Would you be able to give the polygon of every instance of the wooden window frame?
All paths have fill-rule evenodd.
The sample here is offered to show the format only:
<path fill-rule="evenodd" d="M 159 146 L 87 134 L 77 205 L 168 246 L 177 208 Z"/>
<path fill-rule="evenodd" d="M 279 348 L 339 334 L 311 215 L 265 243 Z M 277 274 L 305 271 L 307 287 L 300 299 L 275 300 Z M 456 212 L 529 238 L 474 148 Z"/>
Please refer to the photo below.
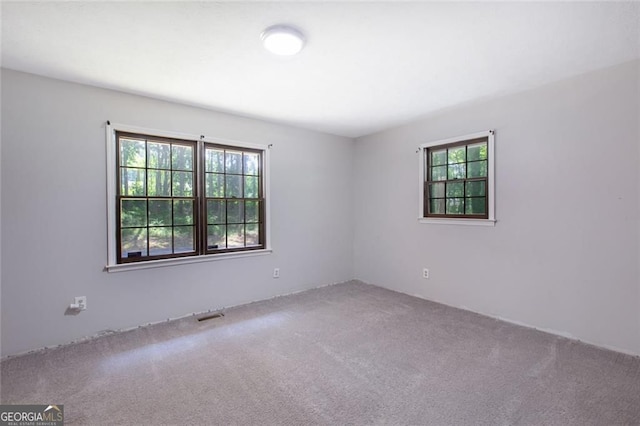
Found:
<path fill-rule="evenodd" d="M 228 175 L 245 177 L 250 176 L 254 176 L 258 178 L 258 197 L 245 198 L 244 194 L 244 179 L 242 179 L 242 187 L 243 197 L 208 197 L 205 189 L 207 169 L 204 166 L 201 175 L 202 179 L 201 195 L 202 193 L 201 214 L 204 221 L 201 227 L 204 254 L 227 253 L 255 250 L 260 250 L 265 248 L 265 225 L 264 227 L 265 215 L 264 210 L 265 202 L 263 182 L 263 154 L 261 150 L 240 147 L 207 142 L 202 145 L 203 153 L 200 159 L 206 159 L 206 149 L 208 148 L 224 150 L 226 156 L 226 151 L 239 151 L 243 153 L 251 153 L 259 155 L 258 168 L 258 175 L 252 175 L 246 174 L 245 165 L 243 161 L 241 174 L 226 173 L 226 169 L 222 174 L 226 177 Z M 215 200 L 224 201 L 225 205 L 225 221 L 224 226 L 228 228 L 229 225 L 243 225 L 245 228 L 244 237 L 245 243 L 245 247 L 228 247 L 228 231 L 225 235 L 227 248 L 211 248 L 208 243 L 208 226 L 214 226 L 219 224 L 208 224 L 207 203 L 210 200 Z M 246 201 L 257 201 L 259 206 L 258 211 L 258 222 L 247 222 L 246 215 L 243 222 L 231 223 L 228 218 L 228 210 L 227 206 L 230 201 L 241 201 L 244 203 L 243 210 L 246 214 Z M 258 236 L 259 244 L 255 245 L 247 246 L 246 227 L 254 224 L 258 224 Z"/>
<path fill-rule="evenodd" d="M 198 166 L 198 145 L 197 141 L 169 138 L 146 134 L 117 131 L 115 132 L 116 142 L 116 222 L 117 264 L 194 256 L 199 255 L 201 245 L 198 231 L 199 227 L 198 190 L 199 173 Z M 121 194 L 121 168 L 125 168 L 120 163 L 120 138 L 131 138 L 145 141 L 145 168 L 139 168 L 145 171 L 145 192 L 148 192 L 148 170 L 184 171 L 177 169 L 173 169 L 173 165 L 168 169 L 157 169 L 149 167 L 147 143 L 152 142 L 162 142 L 180 146 L 188 146 L 193 148 L 192 170 L 194 185 L 194 194 L 190 197 L 169 195 L 171 196 L 127 195 Z M 193 200 L 193 225 L 183 225 L 187 226 L 193 226 L 193 232 L 194 250 L 187 252 L 154 255 L 150 254 L 150 234 L 149 229 L 153 227 L 149 224 L 149 201 L 154 200 L 172 200 L 172 219 L 174 215 L 173 201 L 180 200 Z M 147 204 L 147 221 L 145 226 L 138 226 L 132 228 L 147 228 L 147 255 L 138 257 L 124 257 L 122 251 L 122 245 L 121 202 L 128 199 L 137 200 L 145 199 Z M 175 236 L 174 228 L 181 225 L 175 225 L 172 220 L 172 244 Z"/>
<path fill-rule="evenodd" d="M 268 254 L 272 252 L 270 245 L 269 200 L 269 152 L 271 145 L 258 144 L 214 138 L 197 135 L 157 130 L 107 122 L 107 207 L 108 257 L 105 271 L 114 272 L 180 264 Z M 258 244 L 218 249 L 210 249 L 207 245 L 207 233 L 205 165 L 206 146 L 222 147 L 238 152 L 257 154 L 258 198 L 253 198 L 256 191 L 250 191 L 251 200 L 259 200 L 259 220 L 257 224 L 244 215 L 242 219 L 245 232 L 248 224 L 258 226 Z M 149 166 L 149 158 L 145 157 L 145 166 L 134 167 L 145 171 L 145 186 L 144 195 L 121 194 L 121 171 L 119 141 L 121 137 L 145 140 L 145 148 L 148 142 L 162 142 L 193 147 L 193 193 L 191 197 L 173 196 L 173 189 L 169 196 L 159 195 L 150 196 L 147 187 L 148 172 L 155 169 Z M 154 227 L 149 220 L 149 202 L 155 199 L 172 200 L 188 199 L 193 201 L 193 232 L 194 250 L 187 252 L 150 254 L 150 229 Z M 134 228 L 146 228 L 147 232 L 146 250 L 138 257 L 127 257 L 126 253 L 122 253 L 121 214 L 121 203 L 123 199 L 145 200 L 147 204 L 147 219 L 144 226 L 128 226 Z M 176 251 L 175 228 L 183 225 L 174 223 L 174 206 L 172 202 L 172 219 L 170 227 L 172 228 L 171 249 Z M 246 179 L 244 160 L 241 180 L 243 186 Z M 170 169 L 160 168 L 173 174 L 174 164 L 169 164 Z M 247 195 L 242 185 L 242 196 Z M 247 244 L 246 236 L 243 244 Z"/>
<path fill-rule="evenodd" d="M 458 224 L 483 225 L 494 226 L 496 221 L 495 216 L 495 148 L 494 131 L 490 130 L 463 136 L 421 144 L 418 150 L 419 154 L 419 173 L 420 177 L 419 194 L 419 214 L 418 218 L 421 223 Z M 487 144 L 487 175 L 483 177 L 467 177 L 466 171 L 464 178 L 450 179 L 448 172 L 446 180 L 431 180 L 430 171 L 433 167 L 430 152 L 446 149 L 447 154 L 447 173 L 450 167 L 448 160 L 448 149 L 471 145 L 484 142 Z M 467 182 L 485 181 L 485 214 L 458 214 L 445 213 L 429 213 L 429 203 L 430 199 L 429 184 L 438 183 L 444 183 L 445 191 L 443 197 L 437 197 L 434 199 L 443 199 L 446 207 L 446 200 L 453 197 L 446 197 L 447 185 L 453 183 L 463 183 L 463 193 L 461 197 L 454 197 L 463 199 L 463 203 L 470 197 L 466 197 Z M 476 161 L 469 161 L 465 151 L 465 161 L 457 164 L 465 164 L 465 171 L 469 163 Z"/>

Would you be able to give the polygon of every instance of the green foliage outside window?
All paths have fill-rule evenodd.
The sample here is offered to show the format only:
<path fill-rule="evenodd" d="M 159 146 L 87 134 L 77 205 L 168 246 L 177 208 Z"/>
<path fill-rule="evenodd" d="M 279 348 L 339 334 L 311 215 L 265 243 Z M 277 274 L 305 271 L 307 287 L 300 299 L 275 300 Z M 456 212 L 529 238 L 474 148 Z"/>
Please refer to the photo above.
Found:
<path fill-rule="evenodd" d="M 118 233 L 119 237 L 118 256 L 119 261 L 135 261 L 189 254 L 201 254 L 262 246 L 264 239 L 262 232 L 263 221 L 262 216 L 263 201 L 261 187 L 261 152 L 204 144 L 203 172 L 198 175 L 197 162 L 198 142 L 117 133 L 118 172 Z M 198 182 L 202 178 L 204 204 L 199 204 Z M 204 230 L 200 227 L 198 218 L 200 207 L 202 211 Z"/>
<path fill-rule="evenodd" d="M 487 203 L 488 142 L 485 138 L 480 140 L 466 141 L 446 146 L 435 146 L 425 150 L 426 155 L 425 216 L 440 217 L 465 217 L 486 218 L 488 214 Z"/>

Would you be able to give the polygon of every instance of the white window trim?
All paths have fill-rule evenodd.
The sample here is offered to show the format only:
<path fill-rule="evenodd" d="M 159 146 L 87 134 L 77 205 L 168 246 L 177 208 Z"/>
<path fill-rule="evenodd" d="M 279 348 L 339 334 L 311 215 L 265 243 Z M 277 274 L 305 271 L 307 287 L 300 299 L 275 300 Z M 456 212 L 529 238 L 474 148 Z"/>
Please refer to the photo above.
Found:
<path fill-rule="evenodd" d="M 495 226 L 496 221 L 495 214 L 495 153 L 494 130 L 490 130 L 462 136 L 420 144 L 418 153 L 419 169 L 418 219 L 419 223 L 431 224 L 452 225 L 491 226 Z M 424 217 L 424 196 L 425 168 L 424 153 L 426 149 L 435 146 L 459 142 L 486 137 L 488 140 L 488 157 L 489 161 L 487 173 L 488 182 L 488 219 L 447 218 L 436 218 Z"/>
<path fill-rule="evenodd" d="M 270 145 L 258 144 L 226 139 L 146 128 L 118 123 L 107 122 L 106 129 L 107 188 L 107 239 L 108 257 L 105 269 L 109 272 L 116 272 L 145 269 L 175 265 L 187 264 L 264 255 L 272 253 L 271 243 L 270 212 Z M 263 178 L 265 205 L 265 231 L 266 245 L 264 249 L 185 257 L 118 264 L 117 260 L 116 219 L 116 197 L 117 193 L 116 182 L 116 131 L 145 134 L 161 137 L 207 142 L 244 148 L 263 150 Z M 199 155 L 197 161 L 201 161 Z"/>

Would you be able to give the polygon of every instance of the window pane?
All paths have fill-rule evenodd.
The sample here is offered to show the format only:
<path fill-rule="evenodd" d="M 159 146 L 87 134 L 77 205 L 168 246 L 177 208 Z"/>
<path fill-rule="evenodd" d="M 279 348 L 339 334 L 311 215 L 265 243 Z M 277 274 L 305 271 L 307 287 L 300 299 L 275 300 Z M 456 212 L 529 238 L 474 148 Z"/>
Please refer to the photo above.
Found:
<path fill-rule="evenodd" d="M 429 202 L 429 213 L 432 214 L 445 214 L 445 200 L 443 199 L 430 199 Z"/>
<path fill-rule="evenodd" d="M 467 150 L 467 161 L 487 160 L 487 144 L 485 143 L 476 144 L 468 145 Z"/>
<path fill-rule="evenodd" d="M 147 146 L 148 154 L 148 167 L 158 169 L 171 169 L 171 145 L 167 143 L 148 142 Z"/>
<path fill-rule="evenodd" d="M 227 236 L 227 243 L 229 248 L 245 247 L 244 234 L 244 225 L 240 224 L 238 225 L 228 225 L 227 228 L 228 235 Z"/>
<path fill-rule="evenodd" d="M 121 176 L 120 195 L 127 196 L 142 196 L 146 195 L 145 178 L 145 169 L 141 169 L 121 168 Z"/>
<path fill-rule="evenodd" d="M 447 154 L 446 149 L 442 149 L 444 150 L 432 151 L 431 152 L 431 166 L 445 165 L 447 162 Z"/>
<path fill-rule="evenodd" d="M 258 198 L 258 177 L 250 176 L 245 176 L 244 195 L 245 198 Z"/>
<path fill-rule="evenodd" d="M 129 228 L 121 230 L 121 254 L 123 258 L 134 257 L 147 256 L 147 228 Z"/>
<path fill-rule="evenodd" d="M 134 199 L 123 199 L 121 202 L 121 214 L 120 218 L 122 227 L 130 227 L 147 226 L 147 204 L 146 200 Z"/>
<path fill-rule="evenodd" d="M 174 235 L 174 253 L 180 253 L 191 252 L 195 251 L 195 243 L 194 234 L 195 228 L 192 226 L 178 226 L 173 229 Z"/>
<path fill-rule="evenodd" d="M 255 153 L 244 153 L 244 175 L 258 175 L 259 154 Z"/>
<path fill-rule="evenodd" d="M 226 227 L 223 225 L 209 225 L 207 228 L 207 245 L 208 249 L 222 249 L 226 248 Z"/>
<path fill-rule="evenodd" d="M 216 149 L 206 149 L 206 157 L 205 172 L 211 172 L 224 173 L 224 151 Z"/>
<path fill-rule="evenodd" d="M 244 223 L 244 201 L 227 201 L 227 223 Z"/>
<path fill-rule="evenodd" d="M 149 227 L 149 255 L 163 255 L 172 253 L 172 227 Z"/>
<path fill-rule="evenodd" d="M 242 152 L 235 152 L 227 151 L 225 161 L 225 169 L 226 173 L 238 174 L 242 174 Z"/>
<path fill-rule="evenodd" d="M 120 167 L 146 167 L 145 144 L 145 140 L 138 140 L 121 138 L 119 139 L 120 153 Z"/>
<path fill-rule="evenodd" d="M 468 178 L 479 177 L 487 177 L 487 160 L 484 161 L 472 162 L 468 163 Z"/>
<path fill-rule="evenodd" d="M 466 177 L 466 171 L 465 164 L 464 163 L 460 164 L 448 165 L 448 179 L 452 180 L 457 179 L 462 179 Z"/>
<path fill-rule="evenodd" d="M 446 180 L 447 178 L 447 166 L 440 166 L 438 167 L 434 167 L 430 168 L 431 172 L 431 180 L 434 181 Z"/>
<path fill-rule="evenodd" d="M 493 203 L 489 196 L 489 174 L 493 169 L 493 164 L 489 164 L 490 145 L 494 141 L 488 132 L 480 136 L 476 136 L 465 138 L 452 139 L 450 143 L 430 147 L 425 149 L 423 186 L 425 199 L 422 208 L 424 217 L 432 216 L 476 219 L 487 218 L 489 210 L 489 203 Z"/>
<path fill-rule="evenodd" d="M 152 226 L 172 226 L 172 209 L 171 200 L 149 200 L 149 224 Z"/>
<path fill-rule="evenodd" d="M 475 197 L 476 196 L 486 196 L 486 185 L 485 181 L 471 181 L 466 183 L 466 195 Z"/>
<path fill-rule="evenodd" d="M 226 183 L 225 190 L 225 194 L 226 198 L 242 198 L 242 176 L 238 175 L 226 175 L 225 178 Z"/>
<path fill-rule="evenodd" d="M 206 176 L 206 196 L 212 198 L 224 198 L 224 174 L 215 174 L 207 173 Z"/>
<path fill-rule="evenodd" d="M 466 198 L 465 206 L 466 214 L 486 214 L 486 197 L 478 197 L 476 198 Z"/>
<path fill-rule="evenodd" d="M 253 246 L 258 245 L 260 244 L 259 239 L 259 225 L 257 224 L 250 224 L 246 225 L 246 245 L 249 246 Z"/>
<path fill-rule="evenodd" d="M 164 196 L 171 197 L 171 172 L 162 170 L 148 170 L 148 196 Z"/>
<path fill-rule="evenodd" d="M 208 224 L 224 224 L 226 219 L 225 208 L 226 204 L 224 200 L 207 200 L 207 220 Z"/>
<path fill-rule="evenodd" d="M 190 225 L 194 224 L 194 207 L 193 209 L 194 201 L 192 200 L 174 200 L 173 205 L 174 209 L 173 216 L 173 220 L 175 225 Z"/>
<path fill-rule="evenodd" d="M 445 195 L 445 183 L 443 182 L 441 183 L 435 183 L 429 184 L 429 198 L 443 198 Z"/>
<path fill-rule="evenodd" d="M 248 223 L 252 223 L 259 222 L 259 201 L 245 201 L 245 221 Z"/>
<path fill-rule="evenodd" d="M 460 197 L 464 197 L 464 182 L 458 182 L 454 183 L 447 183 L 446 188 L 446 197 L 449 198 Z"/>
<path fill-rule="evenodd" d="M 446 214 L 463 214 L 464 212 L 464 198 L 449 198 L 448 200 L 447 198 L 446 209 Z"/>
<path fill-rule="evenodd" d="M 188 146 L 173 144 L 172 147 L 172 170 L 193 170 L 193 146 Z"/>
<path fill-rule="evenodd" d="M 172 172 L 173 180 L 173 197 L 189 197 L 193 196 L 193 172 Z"/>
<path fill-rule="evenodd" d="M 452 148 L 448 150 L 448 163 L 451 164 L 460 163 L 464 163 L 466 160 L 466 150 L 464 146 L 456 148 Z"/>

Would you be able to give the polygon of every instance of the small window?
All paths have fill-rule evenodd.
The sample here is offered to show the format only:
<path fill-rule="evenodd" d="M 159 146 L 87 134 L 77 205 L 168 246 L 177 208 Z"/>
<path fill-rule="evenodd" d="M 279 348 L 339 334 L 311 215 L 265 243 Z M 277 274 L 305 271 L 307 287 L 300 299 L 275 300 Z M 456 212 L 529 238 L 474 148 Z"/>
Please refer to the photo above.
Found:
<path fill-rule="evenodd" d="M 142 263 L 149 261 L 227 254 L 267 249 L 266 190 L 265 172 L 266 164 L 266 147 L 241 143 L 221 143 L 201 137 L 169 137 L 166 132 L 152 132 L 132 131 L 128 126 L 108 125 L 109 213 L 109 259 L 108 268 L 123 264 Z"/>
<path fill-rule="evenodd" d="M 475 221 L 494 223 L 494 165 L 493 154 L 494 150 L 493 131 L 431 143 L 421 145 L 420 173 L 421 177 L 420 219 L 434 219 L 434 222 L 450 223 Z"/>

